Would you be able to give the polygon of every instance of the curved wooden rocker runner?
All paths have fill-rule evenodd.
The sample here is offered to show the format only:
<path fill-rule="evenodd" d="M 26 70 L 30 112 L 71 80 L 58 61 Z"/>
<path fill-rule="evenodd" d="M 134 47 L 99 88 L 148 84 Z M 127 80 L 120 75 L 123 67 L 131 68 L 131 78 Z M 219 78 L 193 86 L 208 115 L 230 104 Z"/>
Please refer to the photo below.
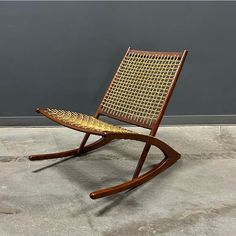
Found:
<path fill-rule="evenodd" d="M 73 150 L 56 153 L 35 155 L 30 156 L 29 159 L 33 161 L 47 159 L 60 158 L 70 156 L 76 156 L 96 149 L 106 144 L 115 139 L 127 139 L 140 141 L 145 143 L 145 146 L 140 157 L 131 180 L 115 186 L 99 190 L 91 193 L 90 198 L 95 199 L 111 195 L 126 190 L 134 188 L 146 182 L 172 165 L 180 158 L 180 154 L 168 145 L 155 137 L 158 128 L 170 98 L 186 57 L 188 51 L 180 52 L 155 52 L 135 50 L 129 47 L 115 74 L 113 79 L 104 96 L 94 116 L 89 116 L 79 113 L 55 109 L 43 108 L 36 109 L 38 112 L 50 119 L 64 126 L 86 133 L 79 147 Z M 160 149 L 164 154 L 164 159 L 153 168 L 142 175 L 139 175 L 151 146 L 153 145 Z M 146 135 L 134 132 L 127 129 L 106 123 L 98 119 L 100 114 L 115 119 L 146 128 L 150 130 L 150 134 Z M 85 145 L 91 133 L 102 137 L 99 140 L 91 144 Z"/>

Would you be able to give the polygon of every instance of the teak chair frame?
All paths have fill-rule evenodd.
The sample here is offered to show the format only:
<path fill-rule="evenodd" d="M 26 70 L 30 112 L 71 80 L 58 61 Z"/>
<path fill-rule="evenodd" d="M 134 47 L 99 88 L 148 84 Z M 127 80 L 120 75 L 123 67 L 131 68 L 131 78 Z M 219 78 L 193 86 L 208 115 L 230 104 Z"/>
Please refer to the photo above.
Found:
<path fill-rule="evenodd" d="M 140 141 L 145 143 L 145 145 L 131 180 L 115 186 L 106 188 L 90 193 L 90 197 L 93 199 L 104 197 L 130 189 L 134 188 L 146 182 L 162 172 L 174 164 L 179 159 L 181 155 L 167 144 L 155 137 L 159 126 L 175 86 L 182 68 L 187 54 L 187 50 L 180 52 L 155 52 L 135 50 L 130 48 L 129 47 L 126 53 L 118 68 L 117 72 L 128 54 L 129 53 L 136 53 L 140 55 L 163 55 L 167 57 L 174 55 L 178 57 L 179 61 L 178 67 L 176 70 L 169 88 L 160 110 L 155 120 L 150 124 L 145 124 L 139 121 L 135 121 L 126 117 L 126 119 L 118 115 L 111 114 L 103 110 L 103 103 L 100 104 L 93 118 L 99 119 L 100 115 L 106 116 L 118 120 L 124 121 L 131 124 L 149 129 L 150 131 L 149 135 L 146 135 L 130 131 L 131 132 L 104 132 L 82 127 L 77 127 L 72 124 L 66 124 L 61 120 L 51 116 L 42 107 L 35 110 L 50 119 L 62 125 L 78 131 L 85 132 L 85 135 L 79 147 L 72 150 L 56 153 L 32 155 L 28 158 L 32 161 L 59 158 L 73 156 L 77 156 L 99 148 L 107 144 L 113 140 L 126 139 Z M 149 151 L 152 144 L 162 151 L 164 155 L 164 159 L 153 167 L 153 168 L 140 176 L 140 173 Z M 86 146 L 86 143 L 91 133 L 102 137 L 98 140 Z M 104 101 L 115 78 L 115 75 L 104 95 L 102 101 Z"/>

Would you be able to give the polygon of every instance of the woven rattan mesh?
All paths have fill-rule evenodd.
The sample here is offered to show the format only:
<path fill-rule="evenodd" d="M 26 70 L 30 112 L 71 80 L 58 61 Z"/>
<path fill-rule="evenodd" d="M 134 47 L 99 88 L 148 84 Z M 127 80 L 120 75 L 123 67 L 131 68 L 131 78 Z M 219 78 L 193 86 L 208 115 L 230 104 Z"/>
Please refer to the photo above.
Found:
<path fill-rule="evenodd" d="M 127 119 L 150 126 L 153 122 L 157 120 L 159 114 L 163 106 L 169 90 L 176 76 L 177 70 L 180 65 L 181 57 L 179 53 L 167 55 L 169 53 L 148 53 L 139 53 L 136 51 L 129 51 L 122 61 L 106 94 L 102 102 L 102 108 L 105 113 L 125 119 Z"/>
<path fill-rule="evenodd" d="M 68 125 L 72 126 L 79 130 L 81 128 L 85 130 L 99 132 L 103 133 L 106 132 L 115 133 L 113 132 L 120 133 L 132 133 L 132 131 L 116 126 L 106 123 L 91 116 L 86 115 L 79 113 L 69 111 L 54 109 L 45 108 L 47 109 L 42 109 L 41 112 L 51 118 L 54 119 L 58 120 L 64 124 L 65 126 Z"/>

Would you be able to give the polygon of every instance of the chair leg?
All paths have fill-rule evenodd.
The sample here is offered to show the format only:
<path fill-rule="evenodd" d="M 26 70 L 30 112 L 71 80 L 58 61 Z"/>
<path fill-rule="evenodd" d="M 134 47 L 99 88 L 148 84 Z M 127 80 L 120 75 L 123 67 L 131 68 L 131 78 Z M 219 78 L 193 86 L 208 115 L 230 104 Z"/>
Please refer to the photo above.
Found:
<path fill-rule="evenodd" d="M 139 175 L 145 161 L 148 153 L 150 149 L 151 145 L 147 143 L 146 143 L 141 155 L 137 165 L 135 171 L 133 175 L 133 179 L 137 178 Z"/>
<path fill-rule="evenodd" d="M 87 133 L 81 143 L 79 148 L 68 151 L 56 153 L 36 155 L 30 156 L 29 160 L 39 160 L 56 158 L 70 156 L 76 156 L 96 149 L 105 145 L 111 141 L 117 139 L 127 139 L 145 142 L 146 144 L 141 156 L 134 173 L 133 179 L 124 183 L 111 187 L 99 190 L 91 193 L 90 196 L 93 200 L 99 198 L 112 195 L 126 190 L 134 188 L 148 181 L 168 168 L 176 162 L 180 158 L 180 154 L 168 145 L 162 141 L 151 136 L 144 135 L 135 133 L 116 133 L 112 134 L 108 134 L 93 143 L 85 146 L 87 140 L 89 135 Z M 146 158 L 148 152 L 151 146 L 153 145 L 160 149 L 164 154 L 165 158 L 153 168 L 142 175 L 138 176 Z"/>
<path fill-rule="evenodd" d="M 38 154 L 29 156 L 29 160 L 34 161 L 44 160 L 49 159 L 61 158 L 65 157 L 72 156 L 76 155 L 79 149 L 78 147 L 77 149 L 75 149 L 67 151 L 54 153 L 42 154 Z"/>
<path fill-rule="evenodd" d="M 77 154 L 79 154 L 84 147 L 90 135 L 91 134 L 87 133 L 84 135 L 84 137 L 80 145 L 80 146 L 77 151 Z"/>
<path fill-rule="evenodd" d="M 115 139 L 128 139 L 146 142 L 148 144 L 153 145 L 160 149 L 164 154 L 165 158 L 153 168 L 142 175 L 124 183 L 111 187 L 99 190 L 91 193 L 90 196 L 93 199 L 95 199 L 103 197 L 108 196 L 130 189 L 134 188 L 148 181 L 165 170 L 171 166 L 180 158 L 180 154 L 168 145 L 160 140 L 157 139 L 153 137 L 137 134 L 126 134 L 128 135 L 122 134 L 124 135 L 119 135 L 112 137 Z M 139 170 L 140 168 L 144 162 L 146 156 L 148 151 L 149 150 L 147 144 L 146 147 L 143 152 L 144 154 L 142 159 L 138 164 L 137 166 Z"/>
<path fill-rule="evenodd" d="M 90 144 L 85 146 L 85 144 L 89 136 L 89 134 L 86 134 L 80 145 L 80 147 L 72 150 L 62 152 L 45 154 L 31 155 L 29 158 L 29 160 L 34 161 L 50 159 L 60 158 L 72 156 L 77 156 L 96 149 L 105 145 L 112 140 L 110 140 L 110 139 L 105 136 L 94 142 Z"/>

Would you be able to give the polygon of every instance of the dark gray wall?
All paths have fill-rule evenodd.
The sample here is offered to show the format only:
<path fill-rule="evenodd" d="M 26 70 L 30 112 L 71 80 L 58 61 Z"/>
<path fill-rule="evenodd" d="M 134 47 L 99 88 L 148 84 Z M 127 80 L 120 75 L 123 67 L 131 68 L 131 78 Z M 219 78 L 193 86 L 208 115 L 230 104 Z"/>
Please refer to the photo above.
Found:
<path fill-rule="evenodd" d="M 146 50 L 168 50 L 172 51 L 186 49 L 190 51 L 182 74 L 169 107 L 167 114 L 172 115 L 197 115 L 236 114 L 236 65 L 236 2 L 0 2 L 0 116 L 28 116 L 35 115 L 34 108 L 40 106 L 59 107 L 83 112 L 91 114 L 95 111 L 103 93 L 128 46 Z"/>

